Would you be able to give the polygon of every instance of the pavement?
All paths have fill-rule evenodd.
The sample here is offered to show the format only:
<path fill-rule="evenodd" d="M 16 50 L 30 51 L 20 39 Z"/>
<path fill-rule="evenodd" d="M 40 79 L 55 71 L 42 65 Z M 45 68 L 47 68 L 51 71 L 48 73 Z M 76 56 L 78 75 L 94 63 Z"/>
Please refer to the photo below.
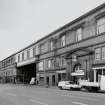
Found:
<path fill-rule="evenodd" d="M 0 84 L 0 105 L 105 105 L 105 94 L 103 93 L 93 93 L 78 91 L 59 90 L 58 88 L 54 86 L 54 87 L 51 86 L 47 88 L 44 86 L 39 86 L 31 85 L 33 86 L 28 85 L 24 85 L 20 84 L 16 85 L 10 84 Z"/>

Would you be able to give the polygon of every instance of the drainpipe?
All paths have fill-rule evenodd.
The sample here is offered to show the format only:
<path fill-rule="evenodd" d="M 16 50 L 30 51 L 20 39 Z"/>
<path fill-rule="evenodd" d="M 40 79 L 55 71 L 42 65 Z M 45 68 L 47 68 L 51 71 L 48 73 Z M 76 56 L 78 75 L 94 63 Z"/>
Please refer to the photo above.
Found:
<path fill-rule="evenodd" d="M 86 81 L 87 79 L 87 58 L 86 60 Z"/>

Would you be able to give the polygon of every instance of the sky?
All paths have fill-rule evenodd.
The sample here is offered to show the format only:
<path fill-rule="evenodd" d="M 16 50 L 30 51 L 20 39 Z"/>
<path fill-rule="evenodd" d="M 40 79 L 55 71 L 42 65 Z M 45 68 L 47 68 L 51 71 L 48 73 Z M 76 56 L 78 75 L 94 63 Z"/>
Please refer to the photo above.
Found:
<path fill-rule="evenodd" d="M 15 53 L 21 49 L 29 45 L 52 32 L 62 26 L 75 19 L 92 9 L 96 7 L 105 2 L 105 0 L 0 0 L 0 61 L 9 56 Z"/>

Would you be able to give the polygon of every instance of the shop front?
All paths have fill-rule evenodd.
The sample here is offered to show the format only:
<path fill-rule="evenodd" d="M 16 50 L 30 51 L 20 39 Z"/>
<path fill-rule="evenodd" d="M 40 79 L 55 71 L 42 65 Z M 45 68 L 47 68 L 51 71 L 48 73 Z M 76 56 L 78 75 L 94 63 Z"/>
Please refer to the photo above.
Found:
<path fill-rule="evenodd" d="M 105 75 L 105 66 L 102 66 L 98 67 L 94 67 L 92 68 L 93 72 L 94 82 L 100 82 L 101 76 L 101 75 Z"/>

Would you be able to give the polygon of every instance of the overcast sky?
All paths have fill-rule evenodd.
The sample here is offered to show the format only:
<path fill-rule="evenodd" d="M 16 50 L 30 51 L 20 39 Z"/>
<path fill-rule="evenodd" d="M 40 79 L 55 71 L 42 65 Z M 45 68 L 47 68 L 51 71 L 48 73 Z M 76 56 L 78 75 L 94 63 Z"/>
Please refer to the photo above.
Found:
<path fill-rule="evenodd" d="M 96 7 L 105 2 L 105 0 L 0 0 L 0 60 L 4 59 L 5 58 L 19 50 L 34 42 L 55 30 L 61 26 L 73 20 L 92 9 Z"/>

